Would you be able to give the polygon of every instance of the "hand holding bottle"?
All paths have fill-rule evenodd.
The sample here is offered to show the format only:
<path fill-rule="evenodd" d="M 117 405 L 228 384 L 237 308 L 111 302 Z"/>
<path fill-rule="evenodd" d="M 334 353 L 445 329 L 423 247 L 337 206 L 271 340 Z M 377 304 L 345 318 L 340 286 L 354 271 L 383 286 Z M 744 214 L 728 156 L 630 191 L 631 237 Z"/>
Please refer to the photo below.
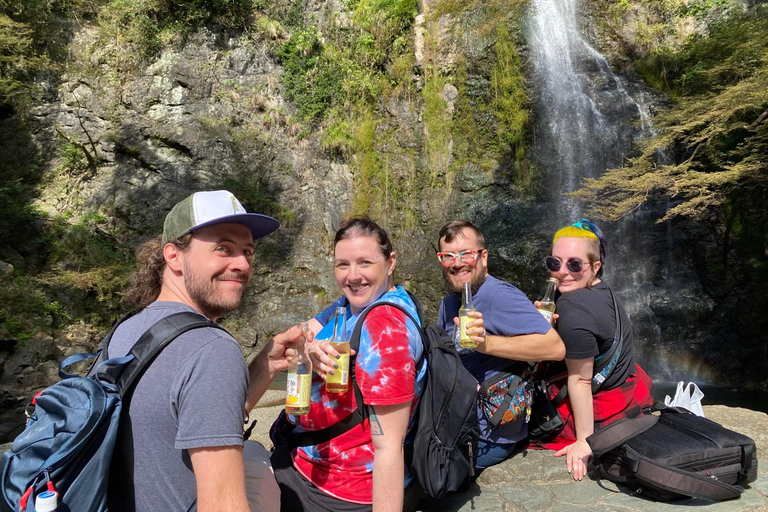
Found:
<path fill-rule="evenodd" d="M 543 298 L 534 302 L 534 305 L 537 309 L 551 325 L 555 325 L 556 320 L 559 315 L 555 314 L 556 307 L 555 300 L 555 296 L 557 288 L 557 278 L 552 277 L 547 280 L 547 285 Z"/>
<path fill-rule="evenodd" d="M 298 325 L 302 331 L 302 341 L 301 345 L 296 347 L 296 353 L 291 362 L 291 366 L 288 371 L 287 380 L 285 410 L 287 414 L 298 415 L 303 415 L 308 413 L 310 408 L 311 394 L 311 364 L 308 360 L 306 347 L 313 337 L 313 334 L 306 322 Z"/>
<path fill-rule="evenodd" d="M 476 310 L 471 310 L 466 313 L 466 322 L 465 327 L 466 339 L 470 340 L 474 349 L 484 353 L 485 350 L 485 346 L 487 339 L 487 334 L 482 313 Z M 461 329 L 461 320 L 458 316 L 454 318 L 454 323 L 457 329 Z"/>
<path fill-rule="evenodd" d="M 550 322 L 552 326 L 555 326 L 556 322 L 559 317 L 559 313 L 553 313 L 551 317 L 551 321 Z M 538 300 L 537 300 L 533 302 L 533 304 L 537 309 L 541 311 L 541 305 L 542 303 Z M 545 318 L 547 318 L 546 316 L 545 314 Z"/>
<path fill-rule="evenodd" d="M 308 353 L 313 367 L 313 371 L 319 375 L 323 380 L 327 382 L 329 376 L 337 376 L 338 371 L 342 370 L 343 358 L 355 354 L 355 350 L 349 349 L 347 353 L 344 347 L 340 347 L 339 342 L 334 342 L 334 340 L 323 340 L 317 339 L 310 343 Z M 332 321 L 336 322 L 334 330 L 334 339 L 338 336 L 345 336 L 344 331 L 346 327 L 340 324 L 345 323 L 344 315 L 345 313 L 344 308 L 340 308 L 342 312 L 337 312 Z"/>

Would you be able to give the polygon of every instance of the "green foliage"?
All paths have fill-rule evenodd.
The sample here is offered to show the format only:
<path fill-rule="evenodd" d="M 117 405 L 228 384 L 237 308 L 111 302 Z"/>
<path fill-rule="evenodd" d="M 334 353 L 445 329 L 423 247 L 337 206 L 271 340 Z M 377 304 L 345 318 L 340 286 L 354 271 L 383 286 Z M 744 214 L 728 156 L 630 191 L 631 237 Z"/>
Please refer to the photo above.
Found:
<path fill-rule="evenodd" d="M 304 2 L 301 0 L 280 0 L 276 1 L 264 0 L 253 0 L 253 8 L 261 14 L 265 18 L 273 20 L 282 25 L 291 29 L 301 29 L 304 23 L 303 14 Z"/>
<path fill-rule="evenodd" d="M 435 7 L 437 14 L 448 15 L 456 19 L 472 19 L 477 26 L 467 27 L 459 23 L 457 30 L 480 31 L 479 37 L 487 38 L 491 50 L 482 63 L 475 61 L 470 64 L 463 57 L 457 58 L 454 71 L 438 74 L 434 74 L 434 41 L 425 41 L 425 59 L 428 63 L 423 91 L 425 132 L 424 145 L 433 186 L 442 183 L 443 165 L 448 164 L 445 174 L 446 193 L 451 193 L 453 182 L 472 178 L 465 173 L 485 172 L 492 181 L 492 172 L 497 170 L 502 159 L 511 163 L 509 167 L 516 184 L 521 190 L 531 186 L 532 176 L 529 163 L 525 155 L 528 142 L 528 113 L 530 106 L 526 89 L 523 66 L 517 49 L 522 37 L 518 23 L 523 14 L 523 3 L 496 0 L 487 2 L 440 2 Z M 439 89 L 446 83 L 452 84 L 458 91 L 452 114 Z M 438 28 L 432 22 L 427 29 L 433 32 Z M 488 87 L 477 84 L 489 83 Z"/>
<path fill-rule="evenodd" d="M 198 28 L 208 23 L 215 23 L 228 28 L 248 28 L 252 22 L 252 0 L 226 0 L 220 1 L 198 0 L 111 0 L 98 13 L 99 22 L 104 30 L 105 41 L 120 42 L 119 46 L 128 45 L 139 51 L 133 57 L 129 51 L 126 60 L 136 66 L 141 60 L 151 58 L 165 45 L 181 41 Z"/>
<path fill-rule="evenodd" d="M 66 214 L 49 219 L 46 241 L 49 249 L 49 260 L 52 270 L 45 275 L 41 282 L 49 285 L 62 286 L 91 295 L 100 308 L 116 310 L 119 306 L 122 292 L 127 284 L 132 270 L 132 253 L 105 226 L 107 216 L 97 211 L 73 223 L 68 220 Z"/>
<path fill-rule="evenodd" d="M 731 4 L 731 0 L 697 0 L 682 4 L 678 8 L 676 13 L 680 16 L 689 16 L 701 19 L 709 15 L 713 9 L 720 7 L 725 7 Z"/>
<path fill-rule="evenodd" d="M 674 108 L 654 119 L 661 133 L 639 144 L 642 153 L 623 168 L 611 170 L 597 180 L 587 180 L 577 195 L 594 203 L 596 213 L 604 218 L 615 219 L 628 213 L 650 198 L 668 196 L 675 201 L 662 221 L 678 216 L 703 219 L 715 213 L 733 209 L 735 204 L 746 205 L 745 198 L 762 198 L 768 190 L 768 165 L 765 160 L 768 148 L 768 19 L 762 10 L 715 21 L 708 38 L 694 37 L 677 52 L 672 49 L 663 50 L 666 67 L 654 66 L 654 70 L 664 69 L 667 75 L 657 81 L 664 84 L 664 90 L 678 93 Z M 659 152 L 674 158 L 672 163 L 659 162 Z M 753 206 L 763 204 L 757 199 Z"/>
<path fill-rule="evenodd" d="M 62 156 L 61 170 L 71 174 L 77 175 L 85 171 L 89 168 L 89 163 L 82 149 L 70 143 L 65 143 L 63 147 Z"/>
<path fill-rule="evenodd" d="M 700 35 L 691 37 L 679 51 L 668 47 L 662 48 L 636 63 L 638 69 L 651 84 L 660 88 L 672 97 L 686 96 L 719 91 L 749 77 L 765 65 L 768 54 L 768 19 L 764 16 L 755 16 L 749 13 L 729 16 L 712 22 L 708 38 Z"/>
<path fill-rule="evenodd" d="M 427 75 L 422 92 L 424 103 L 422 117 L 425 127 L 424 149 L 426 156 L 426 166 L 429 172 L 433 186 L 437 185 L 438 178 L 446 174 L 452 156 L 450 146 L 452 139 L 453 124 L 452 115 L 448 110 L 446 101 L 443 97 L 443 89 L 448 82 L 445 76 L 436 72 Z M 451 185 L 453 181 L 449 175 L 444 181 Z"/>
<path fill-rule="evenodd" d="M 36 97 L 39 91 L 34 81 L 35 77 L 46 74 L 55 74 L 66 57 L 66 42 L 72 31 L 63 20 L 69 17 L 77 19 L 89 18 L 93 15 L 100 2 L 89 0 L 0 0 L 0 114 L 18 112 L 25 113 Z"/>
<path fill-rule="evenodd" d="M 133 268 L 132 252 L 106 227 L 107 215 L 98 211 L 73 223 L 67 215 L 58 215 L 48 220 L 39 245 L 47 250 L 48 270 L 40 273 L 23 272 L 17 269 L 13 280 L 0 288 L 0 324 L 22 343 L 37 331 L 43 323 L 55 329 L 79 318 L 100 325 L 106 325 L 113 321 L 120 309 L 120 302 Z M 45 317 L 50 317 L 50 323 L 45 321 Z M 39 217 L 45 216 L 40 212 L 36 212 Z"/>
<path fill-rule="evenodd" d="M 386 190 L 386 181 L 387 177 L 383 170 L 378 152 L 376 151 L 375 140 L 377 121 L 369 112 L 365 117 L 358 122 L 355 132 L 355 146 L 357 150 L 355 157 L 358 171 L 357 180 L 357 186 L 355 192 L 354 209 L 357 214 L 375 213 L 371 210 L 376 206 L 379 193 Z M 380 207 L 382 202 L 377 202 Z"/>
<path fill-rule="evenodd" d="M 15 22 L 5 15 L 0 14 L 0 107 L 12 108 L 20 105 L 29 94 L 31 87 L 27 80 L 30 69 L 35 67 L 32 45 L 31 30 L 24 24 Z"/>
<path fill-rule="evenodd" d="M 524 85 L 525 79 L 519 55 L 505 23 L 501 23 L 497 26 L 496 41 L 496 60 L 491 75 L 492 101 L 491 108 L 498 122 L 497 135 L 501 147 L 510 147 L 516 158 L 522 159 L 528 121 L 528 100 Z"/>
<path fill-rule="evenodd" d="M 274 190 L 270 190 L 269 184 L 256 173 L 245 173 L 239 176 L 230 176 L 222 180 L 220 188 L 231 191 L 243 204 L 248 211 L 257 212 L 271 216 L 279 220 L 284 227 L 291 225 L 295 218 L 294 213 L 287 207 L 280 203 L 277 199 L 277 194 Z"/>
<path fill-rule="evenodd" d="M 324 118 L 329 108 L 341 98 L 343 74 L 336 60 L 331 58 L 321 42 L 319 33 L 316 27 L 311 26 L 293 35 L 277 52 L 284 69 L 283 80 L 286 98 L 296 103 L 300 119 L 314 127 Z"/>
<path fill-rule="evenodd" d="M 44 290 L 35 280 L 16 272 L 14 276 L 4 282 L 4 286 L 0 288 L 0 326 L 4 327 L 12 337 L 17 339 L 22 346 L 35 333 L 39 323 L 47 323 L 44 317 L 49 317 L 54 328 L 72 321 L 71 313 L 58 301 L 49 299 Z"/>
<path fill-rule="evenodd" d="M 290 39 L 275 51 L 284 69 L 282 77 L 286 96 L 297 106 L 297 117 L 306 129 L 319 130 L 322 147 L 337 157 L 350 158 L 356 167 L 356 177 L 353 209 L 359 213 L 387 212 L 394 197 L 402 197 L 400 179 L 389 176 L 386 161 L 379 154 L 375 136 L 378 119 L 377 111 L 383 98 L 408 95 L 412 89 L 413 57 L 410 28 L 417 11 L 417 0 L 346 0 L 347 21 L 327 23 L 321 27 L 299 23 L 292 7 L 284 9 L 264 4 L 260 6 L 261 14 L 275 18 L 291 31 Z"/>

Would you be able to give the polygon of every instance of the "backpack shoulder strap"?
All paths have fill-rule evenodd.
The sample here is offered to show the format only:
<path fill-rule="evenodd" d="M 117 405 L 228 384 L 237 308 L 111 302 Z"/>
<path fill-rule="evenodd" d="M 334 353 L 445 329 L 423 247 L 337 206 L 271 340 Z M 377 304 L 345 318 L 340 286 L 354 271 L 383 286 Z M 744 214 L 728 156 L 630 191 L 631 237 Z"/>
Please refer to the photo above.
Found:
<path fill-rule="evenodd" d="M 355 372 L 355 362 L 356 356 L 350 356 L 350 382 L 354 390 L 357 409 L 337 423 L 322 430 L 291 433 L 290 441 L 293 446 L 309 446 L 324 443 L 341 435 L 364 422 L 368 414 L 367 407 L 364 403 L 362 393 L 357 383 Z M 350 348 L 357 352 L 359 344 L 365 317 L 375 308 L 381 306 L 392 306 L 402 311 L 418 328 L 425 347 L 424 357 L 426 354 L 426 343 L 424 334 L 420 324 L 400 305 L 387 301 L 370 304 L 359 316 L 352 333 L 350 340 Z"/>
<path fill-rule="evenodd" d="M 739 497 L 744 489 L 739 486 L 731 485 L 713 478 L 663 464 L 646 457 L 629 447 L 625 447 L 625 453 L 627 460 L 635 469 L 635 475 L 638 480 L 688 496 L 722 501 Z"/>
<path fill-rule="evenodd" d="M 406 313 L 413 320 L 416 325 L 420 327 L 424 327 L 424 318 L 423 310 L 420 303 L 414 294 L 407 290 L 405 290 L 415 307 L 418 316 L 421 321 L 420 323 L 415 321 L 408 312 L 403 309 L 403 308 L 392 303 L 390 304 L 394 305 Z"/>
<path fill-rule="evenodd" d="M 186 311 L 172 314 L 161 319 L 151 326 L 139 339 L 134 345 L 130 352 L 133 358 L 123 365 L 105 365 L 96 371 L 98 377 L 114 384 L 118 387 L 122 396 L 126 395 L 146 368 L 150 365 L 157 355 L 171 342 L 180 335 L 190 330 L 202 327 L 210 327 L 227 331 L 223 328 L 200 314 Z"/>
<path fill-rule="evenodd" d="M 614 294 L 610 288 L 607 288 L 611 296 L 615 313 L 616 328 L 614 338 L 612 343 L 608 350 L 596 357 L 593 371 L 592 392 L 594 395 L 601 387 L 615 367 L 614 355 L 622 349 L 624 340 L 623 337 L 623 324 L 618 303 Z M 613 367 L 609 368 L 606 375 L 602 375 L 602 372 L 613 363 Z"/>
<path fill-rule="evenodd" d="M 108 351 L 108 347 L 113 335 L 119 326 L 126 320 L 134 315 L 137 311 L 134 310 L 127 313 L 120 318 L 113 326 L 106 336 L 102 339 L 94 356 L 95 356 L 94 360 L 87 374 L 91 374 L 99 363 L 105 360 L 109 359 Z M 60 375 L 63 377 L 60 371 Z"/>
<path fill-rule="evenodd" d="M 607 452 L 621 445 L 651 428 L 658 422 L 658 416 L 650 414 L 643 414 L 633 418 L 624 418 L 596 432 L 588 437 L 587 441 L 595 456 L 593 463 L 597 464 L 598 460 Z"/>

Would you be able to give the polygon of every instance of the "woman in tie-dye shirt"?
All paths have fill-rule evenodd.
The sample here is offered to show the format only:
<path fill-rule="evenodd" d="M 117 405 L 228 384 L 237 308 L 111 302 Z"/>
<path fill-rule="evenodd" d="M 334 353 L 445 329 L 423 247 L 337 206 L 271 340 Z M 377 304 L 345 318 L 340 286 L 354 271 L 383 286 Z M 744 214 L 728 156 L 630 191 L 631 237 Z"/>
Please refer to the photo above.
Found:
<path fill-rule="evenodd" d="M 401 511 L 415 508 L 421 493 L 405 466 L 403 445 L 413 425 L 415 410 L 422 392 L 426 370 L 419 329 L 400 309 L 383 305 L 370 311 L 365 318 L 355 363 L 355 376 L 370 415 L 363 423 L 325 443 L 292 449 L 288 460 L 285 447 L 273 456 L 276 478 L 281 486 L 282 511 Z M 402 287 L 394 285 L 393 276 L 396 258 L 386 232 L 369 218 L 360 217 L 346 220 L 336 233 L 334 244 L 334 274 L 343 297 L 330 307 L 346 306 L 348 338 L 354 328 L 360 312 L 374 302 L 394 302 L 419 320 L 416 306 Z M 325 373 L 333 370 L 337 354 L 327 341 L 332 335 L 333 321 L 323 327 L 329 316 L 321 314 L 309 323 L 318 334 L 309 350 L 315 372 L 312 385 L 312 399 L 309 414 L 291 419 L 298 423 L 297 431 L 317 431 L 338 423 L 357 409 L 353 386 L 343 393 L 328 393 L 324 385 Z"/>

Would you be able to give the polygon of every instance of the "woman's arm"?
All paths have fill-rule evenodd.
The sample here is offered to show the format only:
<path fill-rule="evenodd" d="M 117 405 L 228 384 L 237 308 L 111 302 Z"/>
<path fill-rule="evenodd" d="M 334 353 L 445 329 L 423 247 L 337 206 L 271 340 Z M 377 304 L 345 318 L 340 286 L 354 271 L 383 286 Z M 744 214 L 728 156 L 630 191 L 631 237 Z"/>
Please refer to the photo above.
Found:
<path fill-rule="evenodd" d="M 411 400 L 400 404 L 372 406 L 370 418 L 371 435 L 374 447 L 373 484 L 373 512 L 402 512 L 404 495 L 404 441 L 410 416 Z"/>
<path fill-rule="evenodd" d="M 573 413 L 577 441 L 555 453 L 556 457 L 565 455 L 568 471 L 573 474 L 573 478 L 580 481 L 587 473 L 588 460 L 592 453 L 591 449 L 585 439 L 594 432 L 594 424 L 593 401 L 591 387 L 594 365 L 594 358 L 576 360 L 572 359 L 565 359 L 568 370 L 568 395 Z"/>

